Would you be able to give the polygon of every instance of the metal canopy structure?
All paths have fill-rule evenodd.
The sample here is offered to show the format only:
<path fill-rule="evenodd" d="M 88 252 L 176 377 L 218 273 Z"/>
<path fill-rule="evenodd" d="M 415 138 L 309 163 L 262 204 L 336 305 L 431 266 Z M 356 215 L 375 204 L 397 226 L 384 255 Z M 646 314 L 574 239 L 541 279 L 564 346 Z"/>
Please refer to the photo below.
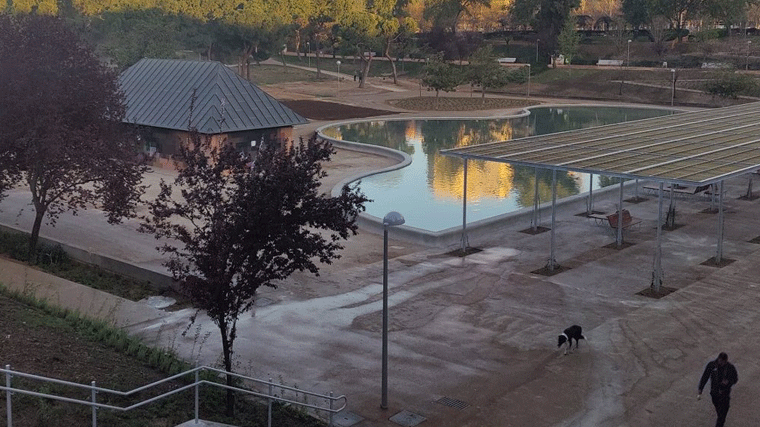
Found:
<path fill-rule="evenodd" d="M 687 185 L 709 184 L 756 169 L 760 166 L 760 101 L 731 107 L 680 113 L 667 116 L 564 132 L 443 150 L 443 155 L 531 166 L 548 169 L 572 171 Z"/>
<path fill-rule="evenodd" d="M 462 158 L 464 162 L 464 185 L 462 251 L 469 245 L 466 230 L 466 205 L 467 161 L 471 159 L 508 163 L 553 170 L 552 187 L 551 254 L 547 266 L 550 271 L 559 265 L 555 262 L 556 171 L 569 171 L 659 182 L 657 245 L 652 276 L 652 287 L 658 293 L 662 282 L 661 251 L 663 184 L 694 185 L 718 184 L 719 203 L 718 238 L 715 262 L 720 262 L 722 254 L 723 226 L 723 180 L 760 168 L 760 102 L 722 108 L 681 113 L 660 117 L 551 134 L 442 150 L 440 154 Z M 617 221 L 617 246 L 622 247 L 622 221 Z M 622 212 L 623 184 L 621 180 L 618 213 Z"/>

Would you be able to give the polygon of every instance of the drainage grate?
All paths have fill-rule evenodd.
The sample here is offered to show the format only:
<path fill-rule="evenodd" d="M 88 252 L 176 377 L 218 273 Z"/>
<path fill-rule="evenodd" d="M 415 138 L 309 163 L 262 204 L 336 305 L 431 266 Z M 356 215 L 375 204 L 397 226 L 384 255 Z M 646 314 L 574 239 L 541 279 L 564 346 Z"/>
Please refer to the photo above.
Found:
<path fill-rule="evenodd" d="M 469 404 L 465 402 L 460 400 L 447 397 L 443 397 L 435 401 L 437 403 L 458 409 L 463 409 L 469 406 Z"/>

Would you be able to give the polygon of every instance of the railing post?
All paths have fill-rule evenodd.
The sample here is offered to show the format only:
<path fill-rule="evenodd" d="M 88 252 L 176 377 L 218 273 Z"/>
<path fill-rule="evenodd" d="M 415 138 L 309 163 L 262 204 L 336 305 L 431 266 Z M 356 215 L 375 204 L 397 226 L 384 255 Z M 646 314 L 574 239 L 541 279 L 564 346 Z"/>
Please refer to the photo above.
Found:
<path fill-rule="evenodd" d="M 329 392 L 330 399 L 329 400 L 329 410 L 330 408 L 329 417 L 329 427 L 333 427 L 333 414 L 334 416 L 333 409 L 333 401 L 334 403 L 333 395 L 333 391 Z"/>
<path fill-rule="evenodd" d="M 269 378 L 268 387 L 268 422 L 267 426 L 270 427 L 272 426 L 272 401 L 273 387 L 272 380 L 273 379 Z"/>
<path fill-rule="evenodd" d="M 195 409 L 194 410 L 195 420 L 195 424 L 199 424 L 199 371 L 196 363 L 195 377 L 194 398 Z"/>
<path fill-rule="evenodd" d="M 12 405 L 11 401 L 12 397 L 12 393 L 10 389 L 11 387 L 11 377 L 10 370 L 11 366 L 8 364 L 5 366 L 6 370 L 6 385 L 7 389 L 6 392 L 6 396 L 7 426 L 12 427 Z"/>
<path fill-rule="evenodd" d="M 93 402 L 92 409 L 92 427 L 97 427 L 97 415 L 96 396 L 97 392 L 95 388 L 96 386 L 96 381 L 93 380 L 91 383 L 92 389 L 91 394 L 92 404 Z"/>

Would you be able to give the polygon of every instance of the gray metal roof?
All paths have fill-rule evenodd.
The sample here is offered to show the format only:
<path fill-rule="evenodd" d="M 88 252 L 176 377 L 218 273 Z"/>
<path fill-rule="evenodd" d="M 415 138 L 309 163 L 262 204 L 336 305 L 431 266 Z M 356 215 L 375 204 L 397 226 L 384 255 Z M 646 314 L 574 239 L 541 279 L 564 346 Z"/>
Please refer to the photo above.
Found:
<path fill-rule="evenodd" d="M 160 59 L 143 59 L 120 74 L 120 85 L 125 94 L 127 108 L 125 122 L 147 126 L 179 130 L 188 130 L 191 100 L 194 90 L 196 96 L 192 126 L 202 133 L 211 134 L 284 127 L 307 123 L 305 119 L 238 75 L 220 62 Z"/>
<path fill-rule="evenodd" d="M 666 116 L 578 130 L 444 150 L 443 155 L 508 163 L 621 177 L 695 185 L 712 183 L 760 168 L 760 101 L 736 106 L 682 113 Z"/>

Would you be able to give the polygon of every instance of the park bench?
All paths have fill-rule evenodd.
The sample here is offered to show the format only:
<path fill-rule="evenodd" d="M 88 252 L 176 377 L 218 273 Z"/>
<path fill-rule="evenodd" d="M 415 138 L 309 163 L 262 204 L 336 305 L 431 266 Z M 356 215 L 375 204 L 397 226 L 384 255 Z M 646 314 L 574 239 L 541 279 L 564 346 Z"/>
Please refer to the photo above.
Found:
<path fill-rule="evenodd" d="M 682 197 L 695 196 L 700 195 L 709 189 L 710 185 L 694 186 L 686 186 L 677 184 L 672 186 L 664 186 L 663 189 L 664 192 L 668 192 L 672 191 L 674 196 L 684 196 Z M 657 194 L 659 190 L 659 186 L 653 185 L 643 185 L 644 190 L 652 194 Z"/>
<path fill-rule="evenodd" d="M 500 63 L 514 63 L 516 62 L 516 58 L 506 57 L 502 58 L 498 58 L 497 61 Z"/>
<path fill-rule="evenodd" d="M 596 225 L 603 226 L 608 226 L 615 231 L 617 227 L 618 212 L 610 214 L 602 214 L 596 213 L 588 214 L 587 217 L 595 221 Z M 623 209 L 622 229 L 627 229 L 642 223 L 641 219 L 632 217 L 630 213 L 627 209 Z"/>
<path fill-rule="evenodd" d="M 623 64 L 623 60 L 609 59 L 599 59 L 596 65 L 599 66 L 622 66 Z"/>
<path fill-rule="evenodd" d="M 701 68 L 706 69 L 727 69 L 731 68 L 731 65 L 726 63 L 720 62 L 704 62 L 701 64 Z"/>
<path fill-rule="evenodd" d="M 622 228 L 627 229 L 632 227 L 641 223 L 641 219 L 633 218 L 630 213 L 627 209 L 622 209 Z M 619 215 L 618 212 L 612 213 L 614 214 L 607 215 L 607 219 L 609 226 L 613 229 L 618 229 L 618 219 Z"/>

